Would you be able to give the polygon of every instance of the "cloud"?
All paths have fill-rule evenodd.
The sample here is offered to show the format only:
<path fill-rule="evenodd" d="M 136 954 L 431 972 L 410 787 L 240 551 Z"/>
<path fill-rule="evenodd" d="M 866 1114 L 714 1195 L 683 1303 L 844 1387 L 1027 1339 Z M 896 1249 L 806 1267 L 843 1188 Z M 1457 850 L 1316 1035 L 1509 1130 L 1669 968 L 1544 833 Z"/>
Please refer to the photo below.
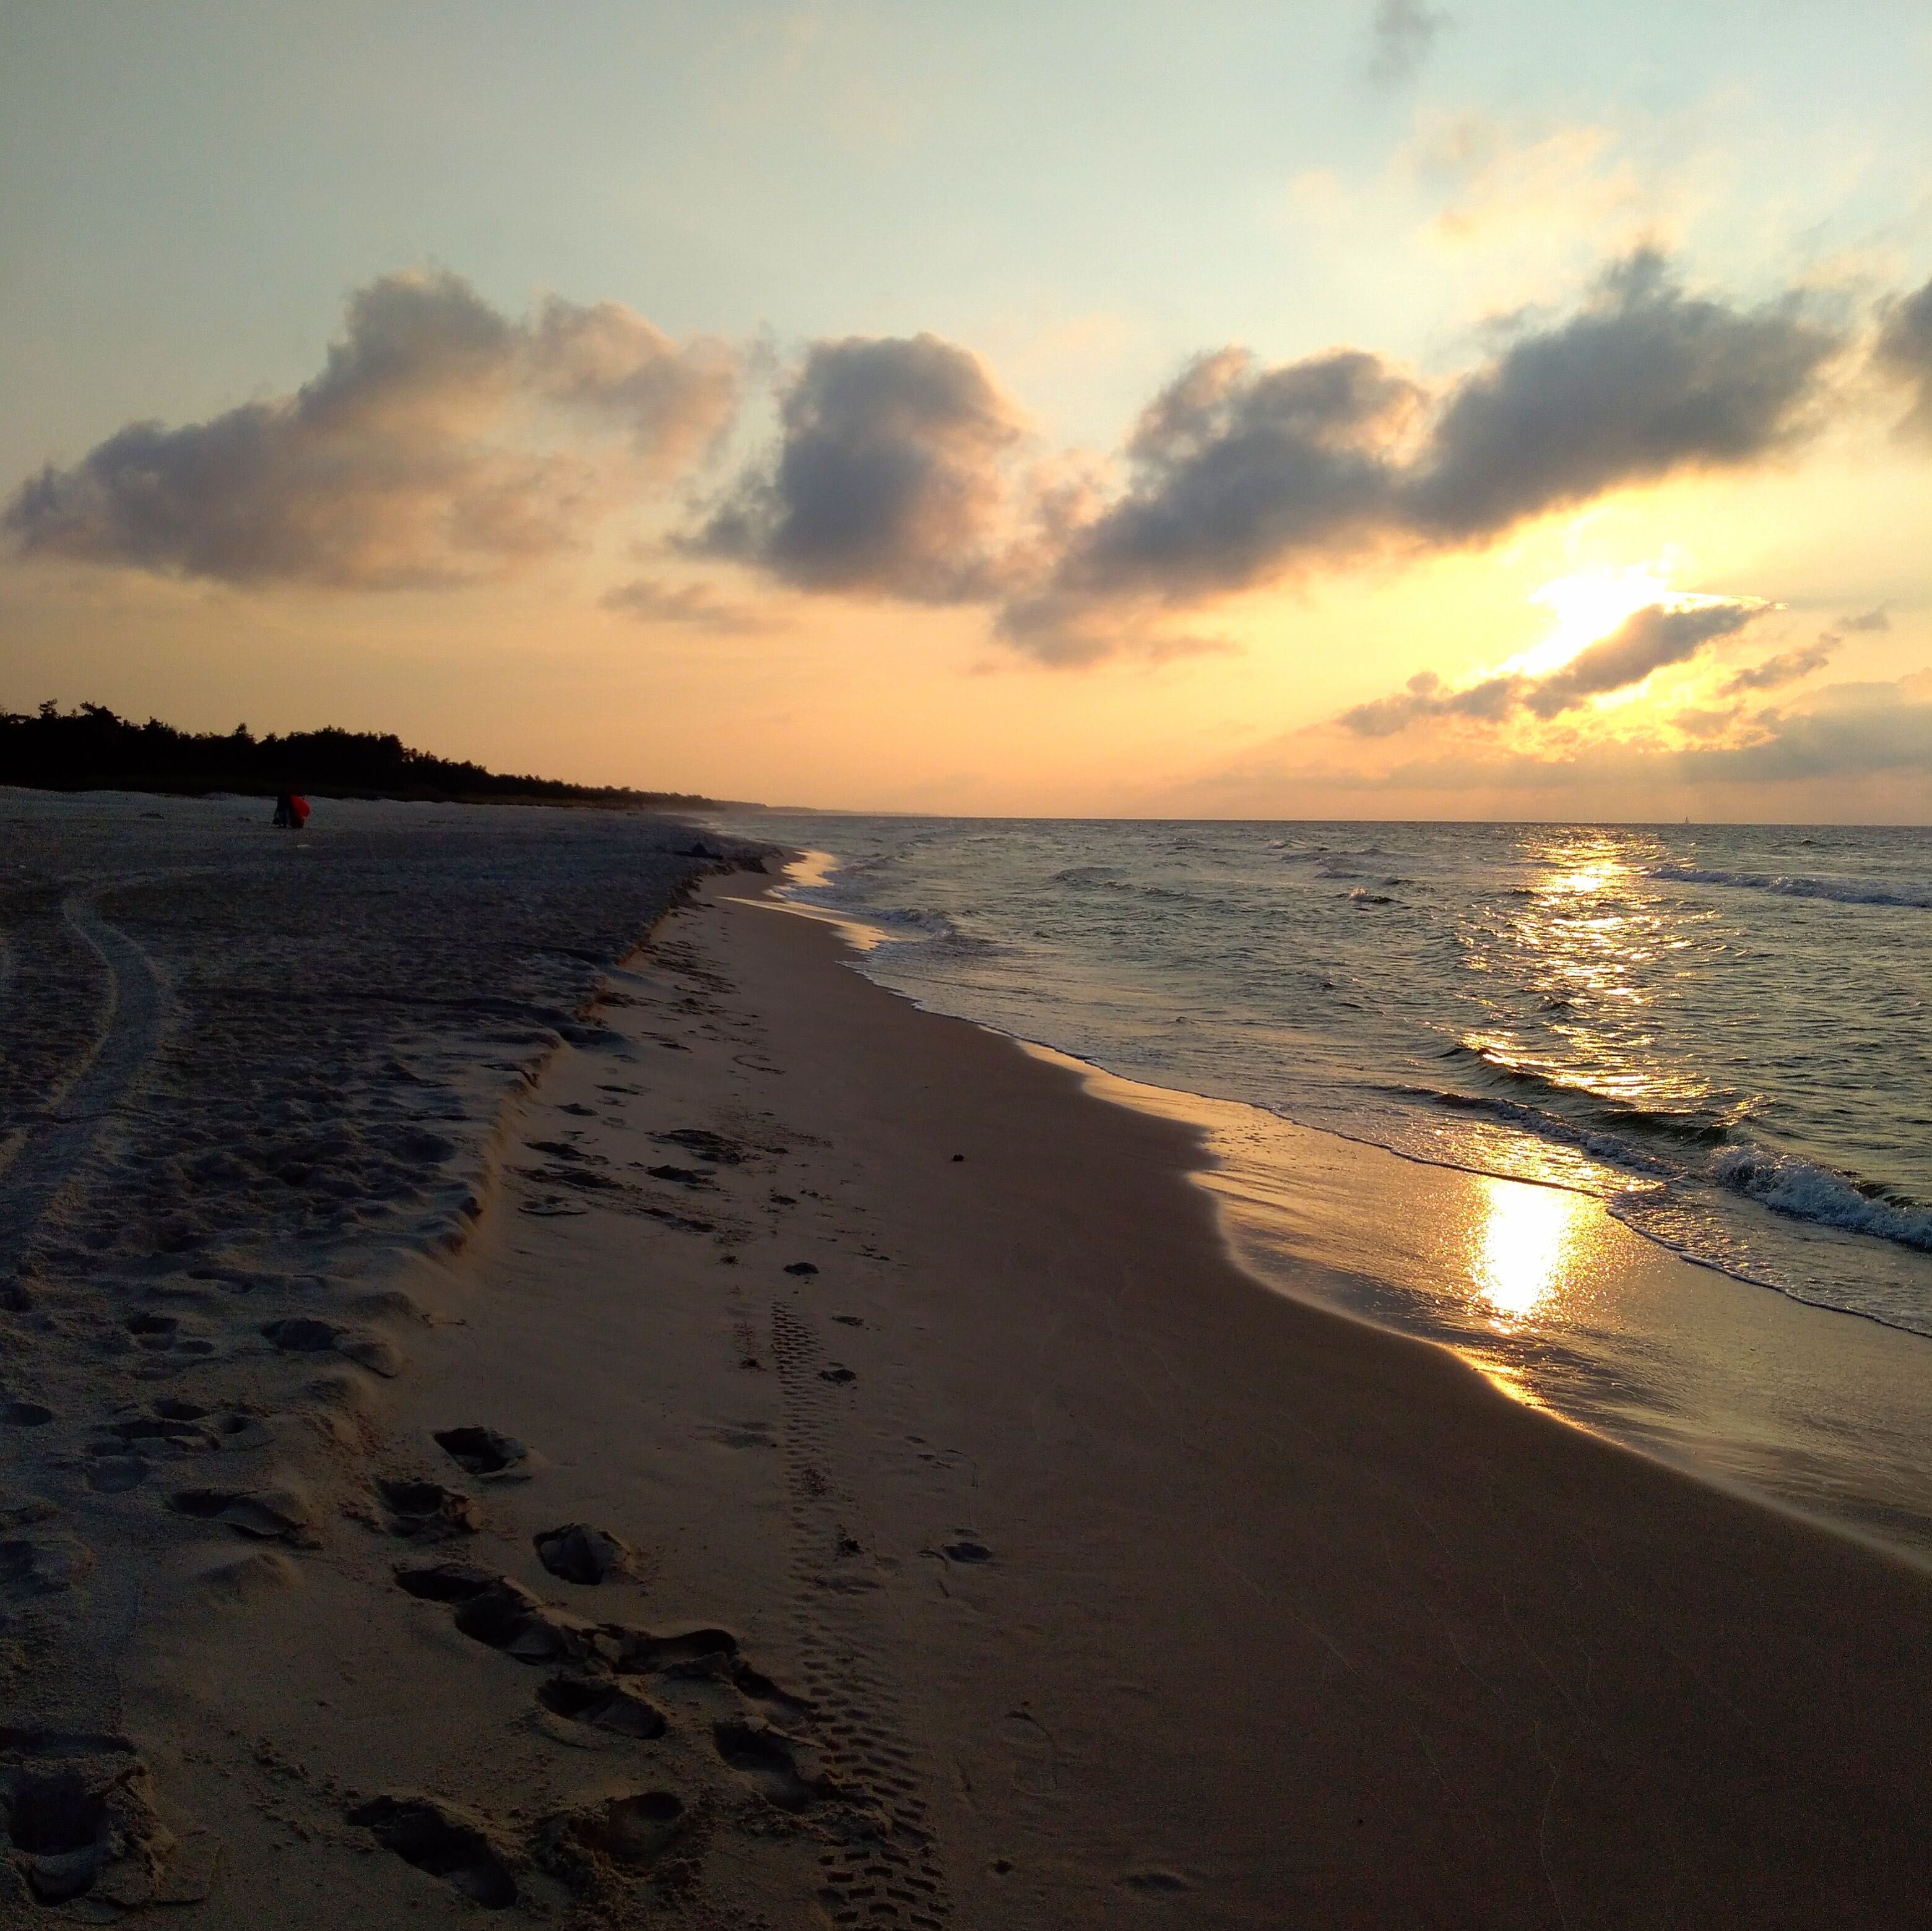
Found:
<path fill-rule="evenodd" d="M 1778 688 L 1802 679 L 1825 664 L 1844 641 L 1835 632 L 1826 631 L 1811 645 L 1780 654 L 1736 673 L 1720 688 L 1719 695 L 1731 696 L 1747 691 Z"/>
<path fill-rule="evenodd" d="M 773 457 L 748 473 L 688 546 L 697 552 L 753 563 L 788 582 L 813 590 L 943 604 L 985 598 L 995 588 L 994 547 L 1002 512 L 1002 466 L 1023 434 L 1018 414 L 976 355 L 928 333 L 910 338 L 850 338 L 814 344 L 781 402 L 781 442 Z"/>
<path fill-rule="evenodd" d="M 1767 607 L 1758 600 L 1710 598 L 1650 605 L 1634 613 L 1609 635 L 1586 647 L 1561 667 L 1540 677 L 1520 673 L 1493 674 L 1459 689 L 1446 688 L 1436 673 L 1424 671 L 1411 679 L 1403 691 L 1345 710 L 1336 721 L 1356 736 L 1390 736 L 1421 721 L 1454 717 L 1493 724 L 1524 711 L 1546 722 L 1597 696 L 1633 688 L 1660 669 L 1687 661 L 1712 642 L 1740 631 Z"/>
<path fill-rule="evenodd" d="M 1736 633 L 1767 607 L 1754 600 L 1702 600 L 1685 608 L 1652 605 L 1631 615 L 1610 635 L 1585 648 L 1562 667 L 1532 683 L 1523 699 L 1526 708 L 1546 721 L 1594 696 L 1622 690 L 1640 683 L 1656 670 L 1687 661 L 1712 641 Z"/>
<path fill-rule="evenodd" d="M 1101 635 L 1117 608 L 1130 626 L 1151 601 L 1174 605 L 1252 589 L 1294 571 L 1378 551 L 1464 549 L 1493 541 L 1523 521 L 1624 487 L 1695 469 L 1742 466 L 1774 454 L 1803 433 L 1822 370 L 1840 339 L 1786 301 L 1748 311 L 1684 292 L 1655 254 L 1642 251 L 1613 266 L 1577 315 L 1522 333 L 1438 399 L 1373 353 L 1346 349 L 1269 368 L 1236 347 L 1198 358 L 1147 408 L 1127 447 L 1128 487 L 1068 537 L 1046 582 L 1018 589 L 1000 618 L 1001 634 L 1022 649 L 1050 657 L 1057 634 Z"/>
<path fill-rule="evenodd" d="M 1880 366 L 1906 384 L 1915 397 L 1902 427 L 1918 435 L 1932 436 L 1932 279 L 1892 307 L 1879 337 L 1876 353 Z"/>
<path fill-rule="evenodd" d="M 1428 451 L 1405 481 L 1404 511 L 1418 527 L 1443 543 L 1488 540 L 1528 517 L 1597 496 L 1612 487 L 1655 480 L 1687 468 L 1736 466 L 1761 458 L 1793 438 L 1821 365 L 1840 343 L 1786 301 L 1747 313 L 1682 292 L 1655 253 L 1642 250 L 1612 268 L 1582 313 L 1555 328 L 1526 335 L 1454 392 L 1436 426 Z"/>
<path fill-rule="evenodd" d="M 1356 548 L 1387 530 L 1396 480 L 1388 448 L 1422 402 L 1418 387 L 1365 351 L 1344 350 L 1266 369 L 1244 349 L 1228 348 L 1198 358 L 1144 410 L 1126 450 L 1133 479 L 1130 491 L 1076 537 L 1060 570 L 1060 586 L 1088 592 L 1154 592 L 1172 601 L 1247 586 L 1298 555 Z"/>
<path fill-rule="evenodd" d="M 1451 23 L 1451 16 L 1430 8 L 1417 0 L 1378 0 L 1371 25 L 1372 49 L 1370 70 L 1372 78 L 1387 84 L 1411 79 L 1424 61 L 1439 33 Z"/>
<path fill-rule="evenodd" d="M 1837 628 L 1842 631 L 1856 633 L 1882 633 L 1889 631 L 1892 626 L 1887 609 L 1881 606 L 1840 620 Z"/>
<path fill-rule="evenodd" d="M 360 590 L 446 584 L 496 575 L 578 541 L 586 523 L 613 506 L 614 480 L 580 451 L 545 447 L 530 433 L 533 413 L 625 439 L 647 472 L 661 476 L 688 461 L 719 432 L 736 406 L 736 367 L 722 346 L 702 342 L 680 348 L 642 318 L 614 303 L 585 308 L 552 298 L 530 323 L 502 316 L 455 274 L 405 272 L 382 277 L 349 298 L 344 330 L 318 376 L 293 394 L 246 404 L 198 424 L 130 424 L 66 469 L 50 465 L 19 490 L 4 511 L 4 527 L 20 551 L 250 585 L 292 581 Z"/>
<path fill-rule="evenodd" d="M 711 587 L 701 583 L 670 586 L 650 579 L 640 578 L 612 589 L 599 600 L 602 607 L 646 621 L 682 625 L 712 634 L 745 634 L 770 631 L 782 627 L 778 621 L 752 606 L 722 599 Z"/>
<path fill-rule="evenodd" d="M 1795 782 L 1822 778 L 1857 778 L 1871 773 L 1905 772 L 1932 776 L 1932 703 L 1906 700 L 1899 685 L 1858 686 L 1845 694 L 1850 701 L 1826 703 L 1797 715 L 1767 718 L 1766 734 L 1755 742 L 1720 749 L 1687 751 L 1678 755 L 1678 766 L 1684 775 L 1696 781 Z"/>
<path fill-rule="evenodd" d="M 1317 727 L 1291 733 L 1197 776 L 1181 790 L 1150 797 L 1148 805 L 1174 816 L 1190 811 L 1253 817 L 1360 815 L 1366 801 L 1376 800 L 1372 815 L 1628 816 L 1634 800 L 1653 816 L 1695 809 L 1709 789 L 1732 790 L 1728 811 L 1810 818 L 1858 817 L 1922 821 L 1932 802 L 1932 670 L 1894 682 L 1829 686 L 1795 713 L 1767 708 L 1748 716 L 1742 706 L 1672 712 L 1673 736 L 1650 730 L 1630 737 L 1600 737 L 1567 731 L 1524 745 L 1484 736 L 1426 742 L 1424 754 L 1387 760 L 1354 746 L 1344 756 L 1334 735 Z M 1789 787 L 1784 802 L 1767 806 L 1764 785 Z"/>

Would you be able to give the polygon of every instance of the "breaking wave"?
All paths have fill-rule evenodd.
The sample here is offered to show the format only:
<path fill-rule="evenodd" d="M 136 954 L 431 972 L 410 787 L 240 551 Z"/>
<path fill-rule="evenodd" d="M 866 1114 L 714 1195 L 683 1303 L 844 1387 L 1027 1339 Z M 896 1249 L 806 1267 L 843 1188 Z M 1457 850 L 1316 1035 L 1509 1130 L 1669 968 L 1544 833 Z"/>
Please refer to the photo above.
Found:
<path fill-rule="evenodd" d="M 1651 868 L 1648 875 L 1662 880 L 1753 889 L 1787 896 L 1855 904 L 1932 909 L 1932 885 L 1921 886 L 1892 880 L 1882 883 L 1850 878 L 1745 873 L 1666 863 Z"/>

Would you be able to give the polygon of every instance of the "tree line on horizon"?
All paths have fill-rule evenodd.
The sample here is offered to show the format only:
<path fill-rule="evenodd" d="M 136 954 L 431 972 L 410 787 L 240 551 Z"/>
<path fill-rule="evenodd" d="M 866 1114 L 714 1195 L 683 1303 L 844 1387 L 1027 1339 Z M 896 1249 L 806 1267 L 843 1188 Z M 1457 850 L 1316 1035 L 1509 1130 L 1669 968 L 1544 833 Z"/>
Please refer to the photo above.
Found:
<path fill-rule="evenodd" d="M 269 797 L 286 791 L 330 797 L 466 803 L 512 802 L 592 805 L 628 808 L 708 803 L 696 795 L 581 785 L 529 775 L 495 773 L 473 762 L 449 760 L 405 745 L 397 735 L 332 727 L 256 737 L 242 724 L 230 733 L 186 733 L 153 718 L 139 725 L 100 704 L 83 703 L 64 713 L 50 700 L 32 714 L 0 711 L 0 784 L 62 791 L 116 790 L 185 796 L 224 792 Z"/>

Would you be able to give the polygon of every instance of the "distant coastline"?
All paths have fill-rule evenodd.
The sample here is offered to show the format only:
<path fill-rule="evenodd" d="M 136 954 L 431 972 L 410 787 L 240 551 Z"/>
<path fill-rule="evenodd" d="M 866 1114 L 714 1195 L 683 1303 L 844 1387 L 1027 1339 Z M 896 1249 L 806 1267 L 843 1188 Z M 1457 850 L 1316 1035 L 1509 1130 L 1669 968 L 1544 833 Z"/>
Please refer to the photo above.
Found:
<path fill-rule="evenodd" d="M 50 702 L 31 715 L 0 712 L 0 784 L 64 793 L 110 790 L 183 796 L 222 793 L 268 796 L 287 790 L 328 797 L 436 802 L 553 805 L 662 811 L 716 805 L 718 802 L 694 794 L 584 785 L 531 775 L 496 773 L 472 762 L 446 759 L 405 745 L 397 735 L 328 728 L 256 737 L 240 724 L 230 733 L 186 733 L 154 718 L 139 725 L 102 706 L 86 703 L 65 713 Z"/>

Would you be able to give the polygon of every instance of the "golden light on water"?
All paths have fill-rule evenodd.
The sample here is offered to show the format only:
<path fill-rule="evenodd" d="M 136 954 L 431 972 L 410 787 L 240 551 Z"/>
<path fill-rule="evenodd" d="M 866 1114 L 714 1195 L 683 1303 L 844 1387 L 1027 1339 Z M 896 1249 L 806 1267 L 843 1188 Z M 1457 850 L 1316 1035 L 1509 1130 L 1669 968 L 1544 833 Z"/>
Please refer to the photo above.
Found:
<path fill-rule="evenodd" d="M 1490 1178 L 1484 1183 L 1486 1216 L 1480 1228 L 1472 1270 L 1478 1294 L 1490 1309 L 1508 1321 L 1521 1321 L 1544 1310 L 1561 1295 L 1592 1203 L 1582 1196 L 1558 1189 Z"/>

